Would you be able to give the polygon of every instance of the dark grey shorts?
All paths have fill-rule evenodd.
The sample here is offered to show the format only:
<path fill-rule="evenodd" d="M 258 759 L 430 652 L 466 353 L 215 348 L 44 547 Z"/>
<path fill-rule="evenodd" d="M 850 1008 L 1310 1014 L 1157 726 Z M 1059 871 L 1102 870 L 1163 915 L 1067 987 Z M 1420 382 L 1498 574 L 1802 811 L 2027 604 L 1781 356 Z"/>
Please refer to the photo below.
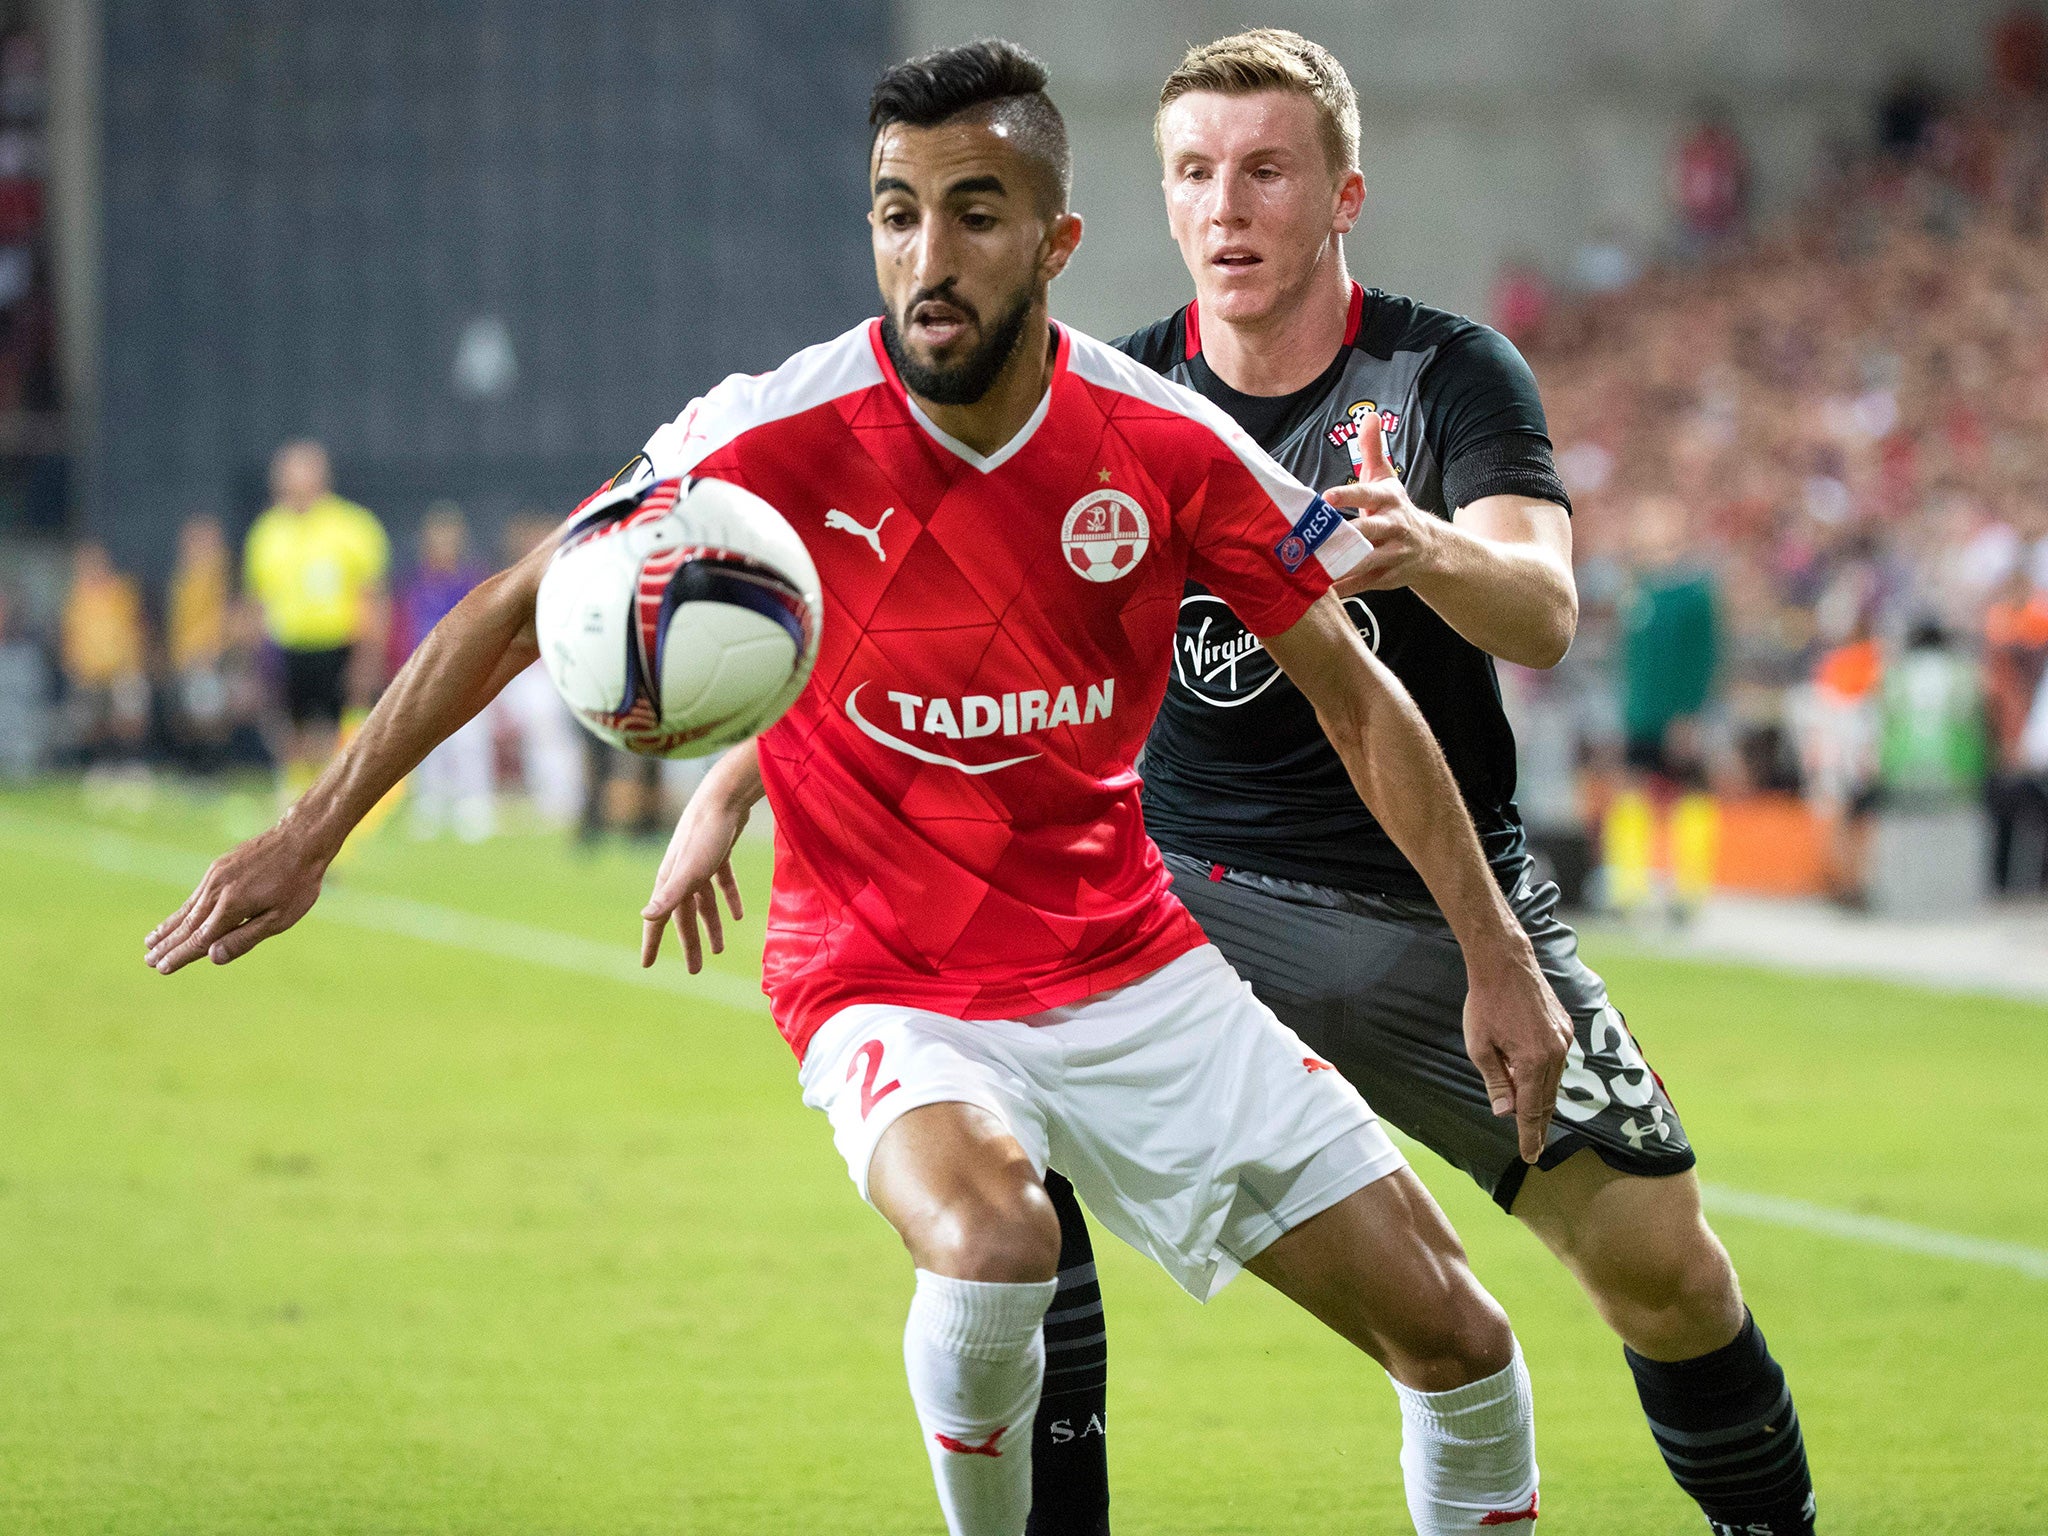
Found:
<path fill-rule="evenodd" d="M 1428 902 L 1364 894 L 1216 867 L 1170 853 L 1175 892 L 1261 1001 L 1354 1084 L 1382 1117 L 1472 1176 L 1505 1209 L 1511 1208 L 1528 1167 L 1519 1158 L 1515 1121 L 1492 1115 L 1482 1078 L 1465 1052 L 1462 1012 L 1467 985 L 1461 953 L 1442 915 Z M 1587 1146 L 1624 1173 L 1658 1176 L 1689 1170 L 1696 1162 L 1678 1115 L 1608 996 L 1603 981 L 1579 959 L 1576 934 L 1557 917 L 1557 887 L 1533 883 L 1527 868 L 1509 898 L 1544 972 L 1573 1020 L 1575 1036 L 1541 1166 L 1551 1168 Z"/>

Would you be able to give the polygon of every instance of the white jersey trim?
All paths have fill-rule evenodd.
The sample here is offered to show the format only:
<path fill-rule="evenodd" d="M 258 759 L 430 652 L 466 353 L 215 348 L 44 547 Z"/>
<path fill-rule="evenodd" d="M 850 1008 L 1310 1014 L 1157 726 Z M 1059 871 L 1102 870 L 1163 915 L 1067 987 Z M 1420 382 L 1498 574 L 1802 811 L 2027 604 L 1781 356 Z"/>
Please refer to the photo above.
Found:
<path fill-rule="evenodd" d="M 1048 387 L 1031 416 L 1012 438 L 991 454 L 984 456 L 967 444 L 947 433 L 930 418 L 906 389 L 904 397 L 911 415 L 920 427 L 940 445 L 983 474 L 992 473 L 1026 446 L 1048 415 L 1053 391 Z"/>
<path fill-rule="evenodd" d="M 689 474 L 702 460 L 746 432 L 882 384 L 885 380 L 869 339 L 868 321 L 834 339 L 799 351 L 773 371 L 758 375 L 733 374 L 692 402 L 674 420 L 657 428 L 642 451 L 652 480 Z"/>
<path fill-rule="evenodd" d="M 1232 451 L 1290 523 L 1298 524 L 1318 496 L 1281 466 L 1227 413 L 1200 394 L 1169 379 L 1094 338 L 1067 327 L 1070 344 L 1067 367 L 1088 382 L 1174 412 L 1208 429 Z M 1314 555 L 1332 580 L 1349 572 L 1371 552 L 1372 545 L 1345 520 L 1318 545 Z"/>

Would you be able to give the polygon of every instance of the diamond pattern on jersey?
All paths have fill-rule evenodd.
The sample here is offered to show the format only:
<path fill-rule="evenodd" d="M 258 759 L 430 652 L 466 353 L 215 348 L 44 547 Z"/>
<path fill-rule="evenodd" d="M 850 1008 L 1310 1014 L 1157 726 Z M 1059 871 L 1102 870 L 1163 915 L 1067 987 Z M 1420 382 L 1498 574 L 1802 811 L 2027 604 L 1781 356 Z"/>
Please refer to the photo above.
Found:
<path fill-rule="evenodd" d="M 798 1051 L 830 1014 L 854 1001 L 895 1001 L 967 1018 L 1018 1017 L 1136 979 L 1201 942 L 1144 831 L 1133 764 L 1166 683 L 1177 606 L 1188 566 L 1219 507 L 1231 521 L 1262 523 L 1266 570 L 1243 581 L 1266 605 L 1307 602 L 1316 578 L 1290 579 L 1269 555 L 1287 521 L 1207 427 L 1059 371 L 1045 421 L 1016 454 L 984 474 L 930 439 L 888 383 L 743 432 L 705 458 L 696 472 L 734 479 L 778 507 L 807 542 L 826 594 L 820 656 L 806 693 L 761 742 L 762 768 L 777 815 L 778 859 L 765 974 L 779 1024 Z M 1139 502 L 1152 534 L 1145 554 L 1115 583 L 1088 582 L 1065 562 L 1060 530 L 1071 507 L 1106 486 Z M 887 507 L 882 561 L 865 539 L 825 523 L 829 511 L 871 529 Z"/>

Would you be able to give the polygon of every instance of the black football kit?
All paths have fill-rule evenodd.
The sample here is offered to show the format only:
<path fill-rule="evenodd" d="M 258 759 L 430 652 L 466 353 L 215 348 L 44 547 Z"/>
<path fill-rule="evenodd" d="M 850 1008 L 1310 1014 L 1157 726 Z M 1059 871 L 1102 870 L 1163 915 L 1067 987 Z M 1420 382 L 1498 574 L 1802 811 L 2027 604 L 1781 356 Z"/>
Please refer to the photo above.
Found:
<path fill-rule="evenodd" d="M 1169 686 L 1142 760 L 1145 821 L 1173 873 L 1176 893 L 1263 1003 L 1356 1086 L 1378 1114 L 1464 1170 L 1508 1210 L 1524 1181 L 1515 1120 L 1496 1116 L 1463 1039 L 1464 963 L 1454 937 L 1419 876 L 1364 805 L 1310 705 L 1220 598 L 1191 582 L 1183 595 Z M 1112 345 L 1219 406 L 1300 482 L 1321 490 L 1353 479 L 1352 439 L 1377 415 L 1395 471 L 1418 510 L 1443 518 L 1490 495 L 1513 494 L 1570 506 L 1556 471 L 1535 378 L 1512 344 L 1483 324 L 1355 284 L 1342 347 L 1321 376 L 1288 396 L 1245 396 L 1218 378 L 1203 355 L 1195 304 Z M 1514 801 L 1515 749 L 1491 657 L 1465 640 L 1407 588 L 1346 598 L 1345 607 L 1368 645 L 1408 689 L 1443 749 L 1489 861 L 1575 1031 L 1541 1167 L 1552 1168 L 1585 1147 L 1625 1173 L 1658 1176 L 1691 1169 L 1695 1157 L 1673 1105 L 1557 910 L 1557 887 L 1536 877 Z M 1716 1527 L 1786 1536 L 1810 1531 L 1811 1487 L 1789 1395 L 1753 1324 L 1725 1350 L 1672 1368 L 1629 1355 L 1660 1449 Z M 1031 1536 L 1097 1536 L 1107 1530 L 1107 1485 L 1099 1448 L 1083 1457 L 1074 1426 L 1098 1425 L 1106 1339 L 1085 1227 L 1069 1186 L 1048 1177 L 1065 1236 L 1060 1291 L 1049 1320 Z M 1687 1417 L 1685 1406 L 1700 1389 L 1722 1394 L 1712 1426 Z M 1673 1387 L 1666 1378 L 1687 1367 L 1708 1373 Z"/>

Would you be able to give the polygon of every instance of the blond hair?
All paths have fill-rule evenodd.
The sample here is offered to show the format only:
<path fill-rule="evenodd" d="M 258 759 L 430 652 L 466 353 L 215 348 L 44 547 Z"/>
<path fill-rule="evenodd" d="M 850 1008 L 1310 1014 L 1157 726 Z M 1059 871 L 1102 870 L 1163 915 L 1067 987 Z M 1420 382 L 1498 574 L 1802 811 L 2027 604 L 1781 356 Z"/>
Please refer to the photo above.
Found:
<path fill-rule="evenodd" d="M 1342 65 L 1328 50 L 1294 31 L 1278 28 L 1256 28 L 1191 48 L 1162 85 L 1154 126 L 1155 147 L 1164 157 L 1160 123 L 1168 107 L 1182 95 L 1199 90 L 1237 96 L 1276 90 L 1305 95 L 1316 106 L 1326 155 L 1333 171 L 1339 174 L 1358 169 L 1360 126 L 1356 93 Z"/>

